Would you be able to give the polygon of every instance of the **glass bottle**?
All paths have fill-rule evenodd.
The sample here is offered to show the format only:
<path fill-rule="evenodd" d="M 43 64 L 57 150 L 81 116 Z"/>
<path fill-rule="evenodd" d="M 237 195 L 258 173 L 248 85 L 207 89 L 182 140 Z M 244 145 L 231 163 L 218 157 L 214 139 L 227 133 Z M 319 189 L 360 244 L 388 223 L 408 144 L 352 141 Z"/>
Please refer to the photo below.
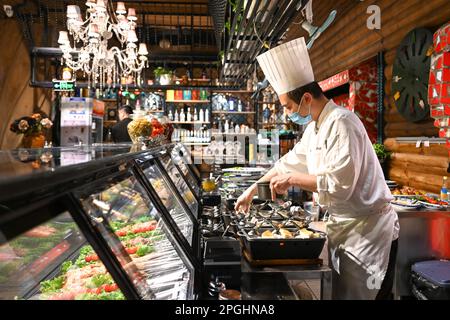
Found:
<path fill-rule="evenodd" d="M 447 176 L 444 176 L 443 179 L 443 183 L 440 194 L 440 200 L 443 201 L 447 201 L 448 198 L 447 193 Z"/>

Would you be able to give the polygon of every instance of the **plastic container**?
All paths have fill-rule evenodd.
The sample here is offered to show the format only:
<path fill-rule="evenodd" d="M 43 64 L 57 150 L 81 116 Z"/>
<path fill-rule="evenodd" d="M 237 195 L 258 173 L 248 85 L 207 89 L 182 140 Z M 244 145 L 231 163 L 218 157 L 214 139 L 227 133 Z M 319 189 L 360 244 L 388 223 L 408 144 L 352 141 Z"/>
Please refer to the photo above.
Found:
<path fill-rule="evenodd" d="M 411 277 L 413 293 L 420 299 L 437 300 L 450 300 L 450 261 L 446 260 L 432 260 L 430 261 L 424 261 L 413 264 L 411 271 Z"/>

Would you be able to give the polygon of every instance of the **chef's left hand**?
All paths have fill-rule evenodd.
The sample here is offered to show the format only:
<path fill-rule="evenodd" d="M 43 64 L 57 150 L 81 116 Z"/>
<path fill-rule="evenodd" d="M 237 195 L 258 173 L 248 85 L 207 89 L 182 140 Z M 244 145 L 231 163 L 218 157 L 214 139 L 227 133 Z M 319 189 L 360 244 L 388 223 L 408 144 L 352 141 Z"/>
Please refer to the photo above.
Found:
<path fill-rule="evenodd" d="M 281 174 L 283 175 L 278 175 L 272 178 L 270 182 L 270 187 L 272 195 L 272 201 L 275 201 L 277 193 L 278 194 L 286 194 L 288 190 L 292 185 L 291 186 L 290 178 L 293 174 Z"/>

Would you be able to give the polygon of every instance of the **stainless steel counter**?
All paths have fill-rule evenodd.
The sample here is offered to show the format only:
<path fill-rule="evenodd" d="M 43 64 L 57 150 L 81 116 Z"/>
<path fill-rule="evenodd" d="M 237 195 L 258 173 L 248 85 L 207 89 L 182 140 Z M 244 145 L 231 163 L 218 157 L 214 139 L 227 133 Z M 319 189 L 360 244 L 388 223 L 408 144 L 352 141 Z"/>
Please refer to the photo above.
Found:
<path fill-rule="evenodd" d="M 403 211 L 397 210 L 400 226 L 399 242 L 396 266 L 396 276 L 394 290 L 394 294 L 396 299 L 408 297 L 412 297 L 410 281 L 410 275 L 411 265 L 419 261 L 438 259 L 450 259 L 450 211 L 419 210 L 417 211 Z"/>

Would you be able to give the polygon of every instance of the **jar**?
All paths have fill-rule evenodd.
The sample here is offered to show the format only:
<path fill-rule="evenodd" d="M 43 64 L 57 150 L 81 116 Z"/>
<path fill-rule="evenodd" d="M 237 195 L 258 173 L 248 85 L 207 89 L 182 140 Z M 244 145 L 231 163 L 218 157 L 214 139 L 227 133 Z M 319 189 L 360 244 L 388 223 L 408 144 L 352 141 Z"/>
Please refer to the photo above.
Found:
<path fill-rule="evenodd" d="M 184 90 L 183 93 L 183 100 L 192 100 L 192 98 L 191 91 L 189 90 Z"/>
<path fill-rule="evenodd" d="M 193 90 L 192 93 L 192 100 L 200 100 L 200 91 L 198 90 Z"/>
<path fill-rule="evenodd" d="M 183 100 L 183 91 L 181 90 L 175 90 L 175 100 Z"/>
<path fill-rule="evenodd" d="M 145 113 L 141 110 L 136 110 L 132 116 L 133 120 L 128 124 L 127 129 L 131 139 L 134 144 L 137 144 L 141 138 L 143 140 L 149 138 L 152 131 L 152 126 L 150 121 L 145 117 Z"/>

